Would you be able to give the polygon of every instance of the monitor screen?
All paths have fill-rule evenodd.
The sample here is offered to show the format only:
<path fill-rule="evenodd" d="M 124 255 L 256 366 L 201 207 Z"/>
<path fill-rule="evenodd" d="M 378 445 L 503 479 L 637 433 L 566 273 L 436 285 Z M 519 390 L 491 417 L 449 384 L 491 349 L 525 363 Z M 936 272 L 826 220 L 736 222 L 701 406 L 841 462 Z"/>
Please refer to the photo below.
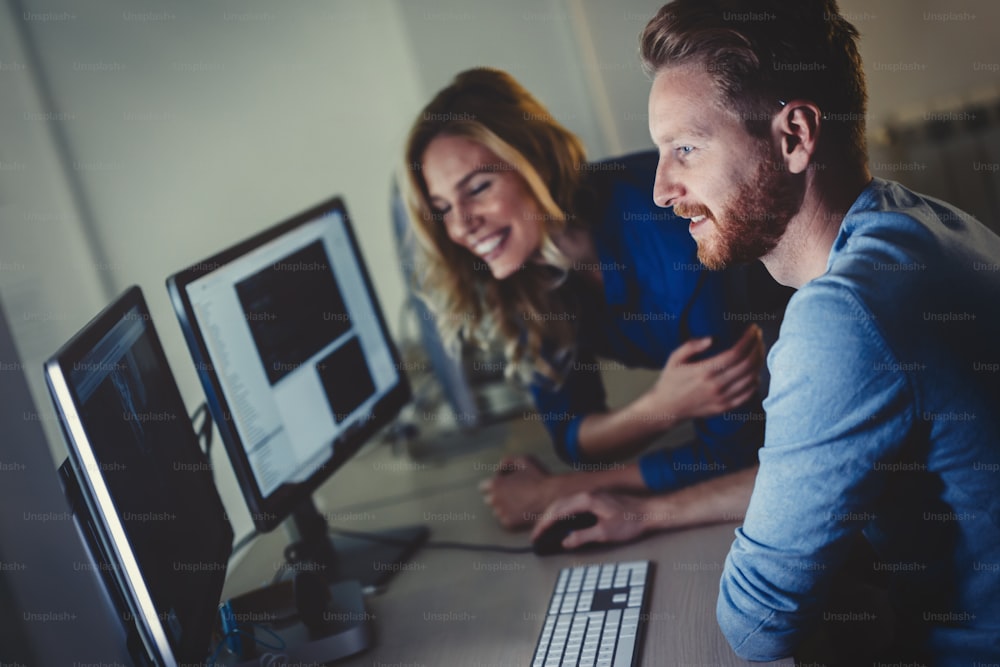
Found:
<path fill-rule="evenodd" d="M 46 363 L 46 379 L 69 442 L 70 461 L 103 554 L 139 628 L 148 652 L 164 665 L 203 660 L 209 650 L 211 631 L 234 535 L 203 454 L 139 288 L 132 287 L 96 317 Z"/>
<path fill-rule="evenodd" d="M 399 369 L 398 354 L 390 338 L 341 199 L 335 198 L 170 277 L 168 287 L 212 410 L 258 530 L 269 530 L 287 516 L 377 429 L 392 419 L 410 395 L 409 385 Z"/>

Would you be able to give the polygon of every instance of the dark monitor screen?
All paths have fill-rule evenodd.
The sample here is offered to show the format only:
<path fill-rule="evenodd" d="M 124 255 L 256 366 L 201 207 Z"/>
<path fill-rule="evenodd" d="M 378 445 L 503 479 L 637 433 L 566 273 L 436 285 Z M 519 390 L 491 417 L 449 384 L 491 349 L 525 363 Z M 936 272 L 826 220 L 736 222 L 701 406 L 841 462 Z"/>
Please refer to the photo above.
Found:
<path fill-rule="evenodd" d="M 380 427 L 392 419 L 410 397 L 409 383 L 400 371 L 398 353 L 390 337 L 342 201 L 336 197 L 170 277 L 167 286 L 211 407 L 257 529 L 267 531 L 290 514 Z"/>
<path fill-rule="evenodd" d="M 211 631 L 234 535 L 203 454 L 139 288 L 132 287 L 96 317 L 45 364 L 47 382 L 69 442 L 70 461 L 115 580 L 137 621 L 149 653 L 165 664 L 202 661 L 209 650 Z"/>

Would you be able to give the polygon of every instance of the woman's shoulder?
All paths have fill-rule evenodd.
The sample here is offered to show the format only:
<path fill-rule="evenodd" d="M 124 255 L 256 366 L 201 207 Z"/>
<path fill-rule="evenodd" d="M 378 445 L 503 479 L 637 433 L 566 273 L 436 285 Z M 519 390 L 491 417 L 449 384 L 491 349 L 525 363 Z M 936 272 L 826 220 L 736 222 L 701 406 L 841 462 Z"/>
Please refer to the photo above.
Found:
<path fill-rule="evenodd" d="M 617 225 L 623 222 L 670 222 L 676 219 L 671 209 L 658 208 L 651 199 L 658 159 L 657 151 L 644 151 L 587 163 L 585 178 L 580 200 L 580 211 L 593 227 L 602 227 L 608 225 Z"/>
<path fill-rule="evenodd" d="M 596 190 L 620 187 L 631 186 L 651 193 L 659 156 L 655 150 L 630 153 L 620 156 L 607 158 L 587 163 L 581 167 L 588 173 L 585 180 L 587 187 Z"/>

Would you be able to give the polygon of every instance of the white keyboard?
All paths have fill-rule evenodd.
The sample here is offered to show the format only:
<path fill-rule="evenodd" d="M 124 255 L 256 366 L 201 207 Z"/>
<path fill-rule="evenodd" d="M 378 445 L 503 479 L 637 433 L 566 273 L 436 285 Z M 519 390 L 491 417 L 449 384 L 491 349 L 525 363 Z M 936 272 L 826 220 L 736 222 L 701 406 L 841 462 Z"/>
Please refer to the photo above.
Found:
<path fill-rule="evenodd" d="M 531 667 L 637 667 L 646 604 L 652 576 L 652 563 L 648 561 L 597 564 L 561 569 L 551 600 Z"/>

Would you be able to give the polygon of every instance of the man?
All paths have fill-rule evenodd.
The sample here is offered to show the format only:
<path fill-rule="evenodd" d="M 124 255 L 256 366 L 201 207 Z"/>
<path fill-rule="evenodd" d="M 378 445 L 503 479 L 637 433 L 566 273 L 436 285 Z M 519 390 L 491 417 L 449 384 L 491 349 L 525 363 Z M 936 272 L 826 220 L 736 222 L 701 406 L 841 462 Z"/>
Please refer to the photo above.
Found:
<path fill-rule="evenodd" d="M 589 510 L 601 518 L 596 527 L 573 534 L 563 545 L 628 539 L 646 531 L 719 520 L 746 506 L 746 515 L 724 566 L 717 611 L 721 628 L 738 654 L 757 661 L 794 655 L 821 632 L 851 637 L 853 623 L 881 615 L 873 611 L 830 612 L 855 544 L 866 541 L 875 553 L 868 575 L 886 574 L 892 621 L 882 626 L 880 657 L 938 666 L 997 663 L 1000 652 L 1000 314 L 1000 238 L 964 212 L 868 174 L 864 127 L 866 91 L 855 29 L 840 16 L 835 0 L 678 0 L 663 7 L 642 35 L 642 58 L 654 76 L 649 105 L 651 134 L 661 153 L 653 200 L 687 218 L 703 263 L 713 268 L 760 258 L 778 282 L 797 288 L 768 361 L 772 381 L 765 407 L 767 428 L 758 471 L 730 475 L 664 498 L 578 496 L 548 508 L 550 516 Z"/>

